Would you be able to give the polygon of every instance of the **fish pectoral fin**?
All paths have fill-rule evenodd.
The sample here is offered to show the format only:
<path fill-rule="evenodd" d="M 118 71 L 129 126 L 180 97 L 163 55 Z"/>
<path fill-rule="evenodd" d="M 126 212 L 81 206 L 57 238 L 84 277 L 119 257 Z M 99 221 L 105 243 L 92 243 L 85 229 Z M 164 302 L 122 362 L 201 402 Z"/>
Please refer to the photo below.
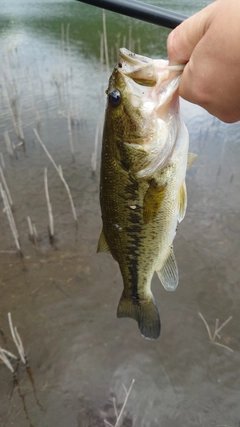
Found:
<path fill-rule="evenodd" d="M 187 165 L 187 169 L 189 169 L 191 167 L 195 160 L 197 156 L 196 154 L 192 153 L 189 152 L 188 154 Z"/>
<path fill-rule="evenodd" d="M 187 206 L 187 194 L 185 181 L 184 181 L 181 186 L 179 192 L 178 198 L 179 204 L 179 213 L 178 220 L 180 223 L 183 219 L 185 215 Z"/>
<path fill-rule="evenodd" d="M 152 294 L 148 299 L 139 301 L 135 301 L 125 296 L 123 291 L 118 307 L 117 312 L 117 317 L 120 318 L 126 317 L 131 318 L 137 321 L 141 333 L 145 338 L 150 339 L 156 339 L 159 337 L 161 328 L 160 319 L 158 309 L 155 303 Z"/>
<path fill-rule="evenodd" d="M 179 277 L 178 274 L 178 269 L 175 257 L 172 246 L 169 253 L 169 254 L 162 268 L 158 271 L 156 271 L 159 278 L 165 290 L 169 291 L 173 291 L 177 288 L 178 284 Z"/>
<path fill-rule="evenodd" d="M 152 179 L 148 188 L 145 194 L 143 202 L 143 219 L 145 223 L 149 223 L 151 221 L 155 218 L 159 211 L 165 195 L 167 187 L 167 183 L 161 186 L 157 185 L 156 180 Z"/>
<path fill-rule="evenodd" d="M 108 245 L 103 231 L 102 231 L 99 238 L 97 250 L 97 253 L 101 252 L 110 253 L 110 250 Z"/>

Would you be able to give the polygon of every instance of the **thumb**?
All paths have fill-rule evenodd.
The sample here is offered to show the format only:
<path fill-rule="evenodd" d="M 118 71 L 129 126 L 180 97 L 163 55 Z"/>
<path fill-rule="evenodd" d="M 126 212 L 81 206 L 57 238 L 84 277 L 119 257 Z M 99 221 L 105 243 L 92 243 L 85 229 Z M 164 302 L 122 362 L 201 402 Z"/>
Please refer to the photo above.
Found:
<path fill-rule="evenodd" d="M 195 47 L 204 35 L 206 32 L 210 24 L 211 18 L 215 4 L 213 3 L 206 7 L 196 14 L 186 20 L 172 31 L 168 37 L 167 44 L 167 48 L 169 61 L 170 65 L 178 63 L 186 63 L 188 62 Z"/>

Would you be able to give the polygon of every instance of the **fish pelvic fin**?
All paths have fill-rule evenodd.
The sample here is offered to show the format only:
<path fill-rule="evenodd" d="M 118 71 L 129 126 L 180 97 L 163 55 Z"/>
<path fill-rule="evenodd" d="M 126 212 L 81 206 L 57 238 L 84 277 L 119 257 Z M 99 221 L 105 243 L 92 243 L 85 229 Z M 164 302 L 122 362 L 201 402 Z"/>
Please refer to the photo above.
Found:
<path fill-rule="evenodd" d="M 110 250 L 108 245 L 103 231 L 102 231 L 99 238 L 97 250 L 97 253 L 101 252 L 110 253 Z"/>
<path fill-rule="evenodd" d="M 172 246 L 169 253 L 169 254 L 162 268 L 161 269 L 156 271 L 159 278 L 165 290 L 169 291 L 173 291 L 177 288 L 179 279 L 177 263 L 175 257 Z"/>
<path fill-rule="evenodd" d="M 137 302 L 128 297 L 125 296 L 123 291 L 118 307 L 117 312 L 117 317 L 120 318 L 126 317 L 131 318 L 137 321 L 141 333 L 144 338 L 149 339 L 157 339 L 160 335 L 161 326 L 159 312 L 152 295 L 149 299 L 139 301 Z"/>

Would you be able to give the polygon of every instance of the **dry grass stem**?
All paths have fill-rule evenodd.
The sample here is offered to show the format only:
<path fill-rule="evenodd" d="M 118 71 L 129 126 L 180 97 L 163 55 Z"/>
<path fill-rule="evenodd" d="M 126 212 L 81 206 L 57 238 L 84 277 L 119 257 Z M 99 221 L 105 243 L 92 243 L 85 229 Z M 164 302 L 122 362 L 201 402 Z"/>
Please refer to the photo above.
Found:
<path fill-rule="evenodd" d="M 31 240 L 33 240 L 33 229 L 31 219 L 28 215 L 27 217 L 27 221 L 29 230 L 29 235 Z"/>
<path fill-rule="evenodd" d="M 113 427 L 119 427 L 119 424 L 125 408 L 129 397 L 134 383 L 135 381 L 135 379 L 133 379 L 131 384 L 128 390 L 126 388 L 123 383 L 123 385 L 122 385 L 124 389 L 126 395 L 121 409 L 119 413 L 119 415 L 116 406 L 116 402 L 115 398 L 113 398 L 113 402 L 114 410 L 116 418 L 116 421 L 114 425 L 109 422 L 105 419 L 104 420 L 104 421 L 108 426 Z"/>
<path fill-rule="evenodd" d="M 14 156 L 14 154 L 11 142 L 7 131 L 5 131 L 4 134 L 4 139 L 8 153 L 10 156 Z"/>
<path fill-rule="evenodd" d="M 7 96 L 9 104 L 11 114 L 14 128 L 16 134 L 18 138 L 22 141 L 24 141 L 24 137 L 20 115 L 20 107 L 18 112 L 18 102 L 17 98 L 18 96 L 16 92 L 16 88 L 14 88 L 11 84 L 8 79 L 6 79 L 8 84 L 6 87 Z M 15 89 L 15 93 L 14 95 L 14 91 Z"/>
<path fill-rule="evenodd" d="M 71 123 L 72 121 L 70 111 L 69 114 L 67 118 L 68 126 L 69 143 L 72 156 L 73 161 L 75 158 L 74 154 L 74 150 L 72 134 L 72 130 Z"/>
<path fill-rule="evenodd" d="M 65 47 L 65 43 L 64 38 L 65 38 L 64 31 L 64 23 L 61 23 L 61 48 L 62 56 L 64 56 Z"/>
<path fill-rule="evenodd" d="M 132 28 L 133 27 L 129 26 L 129 34 L 128 47 L 129 51 L 133 51 L 132 40 Z"/>
<path fill-rule="evenodd" d="M 216 338 L 221 339 L 221 337 L 219 334 L 220 331 L 231 321 L 233 317 L 231 315 L 220 327 L 219 324 L 219 319 L 216 319 L 215 328 L 213 335 L 212 334 L 209 326 L 203 315 L 199 312 L 198 311 L 199 316 L 202 320 L 207 330 L 210 342 L 213 344 L 226 349 L 231 352 L 233 352 L 233 349 L 223 344 L 216 341 Z"/>
<path fill-rule="evenodd" d="M 7 216 L 9 223 L 13 236 L 18 252 L 22 255 L 22 253 L 19 241 L 19 237 L 15 222 L 9 203 L 5 192 L 2 187 L 2 185 L 0 182 L 0 191 L 4 206 L 4 211 L 7 215 Z"/>
<path fill-rule="evenodd" d="M 1 351 L 6 354 L 9 358 L 16 359 L 17 361 L 17 356 L 16 356 L 12 353 L 6 350 L 1 348 Z"/>
<path fill-rule="evenodd" d="M 27 219 L 29 231 L 29 237 L 30 241 L 36 245 L 38 244 L 38 234 L 34 223 L 33 225 L 31 219 L 28 215 L 27 218 Z"/>
<path fill-rule="evenodd" d="M 48 187 L 47 169 L 48 168 L 44 168 L 44 181 L 45 193 L 47 205 L 48 214 L 49 218 L 49 229 L 50 239 L 54 237 L 54 224 L 52 211 L 52 207 L 50 201 Z"/>
<path fill-rule="evenodd" d="M 99 129 L 100 127 L 99 122 L 96 128 L 95 135 L 94 150 L 91 157 L 91 166 L 92 174 L 95 175 L 97 166 L 97 153 L 99 137 Z"/>
<path fill-rule="evenodd" d="M 207 330 L 210 341 L 213 341 L 213 338 L 209 327 L 208 324 L 202 314 L 200 312 L 198 313 L 200 317 L 204 323 Z"/>
<path fill-rule="evenodd" d="M 65 183 L 65 188 L 67 192 L 71 206 L 73 215 L 75 221 L 77 222 L 77 217 L 76 212 L 73 201 L 69 187 L 65 180 L 63 176 L 63 173 L 61 165 L 60 164 L 58 168 L 59 172 L 59 176 L 61 177 L 63 183 Z"/>
<path fill-rule="evenodd" d="M 104 61 L 104 45 L 103 34 L 101 33 L 99 33 L 100 39 L 100 64 L 103 65 Z"/>
<path fill-rule="evenodd" d="M 13 206 L 13 202 L 11 197 L 10 192 L 5 179 L 2 168 L 0 166 L 0 175 L 3 185 L 5 189 L 6 194 L 8 198 L 9 203 L 11 207 Z"/>
<path fill-rule="evenodd" d="M 15 344 L 17 348 L 20 358 L 24 365 L 28 364 L 27 363 L 24 352 L 24 349 L 22 341 L 16 327 L 13 327 L 11 315 L 11 313 L 8 313 L 8 317 L 9 325 L 12 337 Z"/>
<path fill-rule="evenodd" d="M 4 158 L 2 152 L 0 152 L 0 161 L 3 169 L 5 169 L 5 165 Z"/>
<path fill-rule="evenodd" d="M 108 75 L 109 73 L 109 59 L 108 50 L 107 37 L 106 22 L 105 11 L 106 10 L 102 9 L 102 13 L 103 29 L 104 48 L 105 52 L 105 58 L 107 70 Z"/>
<path fill-rule="evenodd" d="M 37 230 L 35 224 L 32 225 L 34 237 L 35 243 L 37 242 L 39 238 Z"/>
<path fill-rule="evenodd" d="M 48 151 L 45 145 L 41 139 L 36 129 L 34 127 L 34 132 L 36 136 L 38 141 L 42 147 L 46 154 L 49 159 L 53 165 L 66 189 L 69 199 L 72 210 L 73 216 L 75 221 L 77 221 L 77 217 L 76 212 L 73 201 L 71 193 L 68 185 L 62 174 L 59 169 L 57 165 Z"/>
<path fill-rule="evenodd" d="M 3 350 L 0 346 L 0 359 L 11 372 L 12 374 L 14 373 L 14 369 L 11 364 L 6 354 L 9 353 L 5 350 Z"/>

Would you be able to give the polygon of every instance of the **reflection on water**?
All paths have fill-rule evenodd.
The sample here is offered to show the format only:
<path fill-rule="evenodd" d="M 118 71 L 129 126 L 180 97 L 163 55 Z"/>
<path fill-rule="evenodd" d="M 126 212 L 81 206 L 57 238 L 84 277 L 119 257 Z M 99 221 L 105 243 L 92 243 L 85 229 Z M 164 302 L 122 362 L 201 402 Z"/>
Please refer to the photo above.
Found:
<path fill-rule="evenodd" d="M 13 212 L 24 257 L 18 257 L 2 202 L 0 212 L 0 346 L 16 354 L 7 322 L 7 312 L 11 312 L 26 349 L 31 371 L 19 365 L 16 383 L 5 366 L 0 365 L 0 426 L 59 426 L 100 427 L 105 419 L 115 425 L 113 396 L 119 413 L 125 397 L 122 382 L 128 389 L 134 377 L 135 382 L 125 410 L 122 425 L 145 427 L 240 426 L 239 344 L 240 334 L 239 255 L 240 169 L 239 124 L 225 125 L 198 107 L 182 102 L 182 113 L 190 133 L 190 150 L 199 155 L 187 175 L 188 207 L 186 218 L 179 228 L 175 249 L 180 271 L 180 283 L 176 292 L 170 294 L 160 287 L 157 278 L 153 280 L 153 291 L 161 311 L 162 337 L 153 343 L 140 337 L 136 323 L 128 319 L 116 319 L 116 309 L 122 289 L 122 281 L 117 264 L 106 254 L 95 254 L 101 224 L 98 196 L 100 145 L 96 151 L 97 163 L 95 175 L 92 170 L 97 124 L 102 120 L 108 76 L 100 59 L 101 11 L 69 1 L 9 2 L 1 2 L 0 147 L 4 162 L 0 161 L 13 201 Z M 166 56 L 165 44 L 168 31 L 112 14 L 107 12 L 108 42 L 114 58 L 117 41 L 129 43 L 129 34 L 145 55 Z M 68 197 L 57 173 L 34 135 L 33 128 L 37 129 L 57 165 L 62 166 L 64 176 L 70 188 L 78 217 L 77 228 L 73 219 Z M 49 241 L 48 218 L 44 188 L 44 167 L 48 167 L 48 186 L 54 221 L 55 237 L 53 246 Z M 217 341 L 233 351 L 210 342 L 207 330 L 197 312 L 202 312 L 213 334 L 217 318 L 220 326 L 230 316 L 234 317 L 220 332 Z M 172 2 L 172 9 L 190 14 L 205 4 L 184 2 Z M 27 216 L 31 217 L 38 234 L 36 245 L 29 240 Z M 24 145 L 19 145 L 20 141 L 15 132 L 13 117 L 24 133 Z M 14 151 L 12 156 L 5 144 L 7 131 Z M 73 143 L 74 159 L 70 150 Z"/>

